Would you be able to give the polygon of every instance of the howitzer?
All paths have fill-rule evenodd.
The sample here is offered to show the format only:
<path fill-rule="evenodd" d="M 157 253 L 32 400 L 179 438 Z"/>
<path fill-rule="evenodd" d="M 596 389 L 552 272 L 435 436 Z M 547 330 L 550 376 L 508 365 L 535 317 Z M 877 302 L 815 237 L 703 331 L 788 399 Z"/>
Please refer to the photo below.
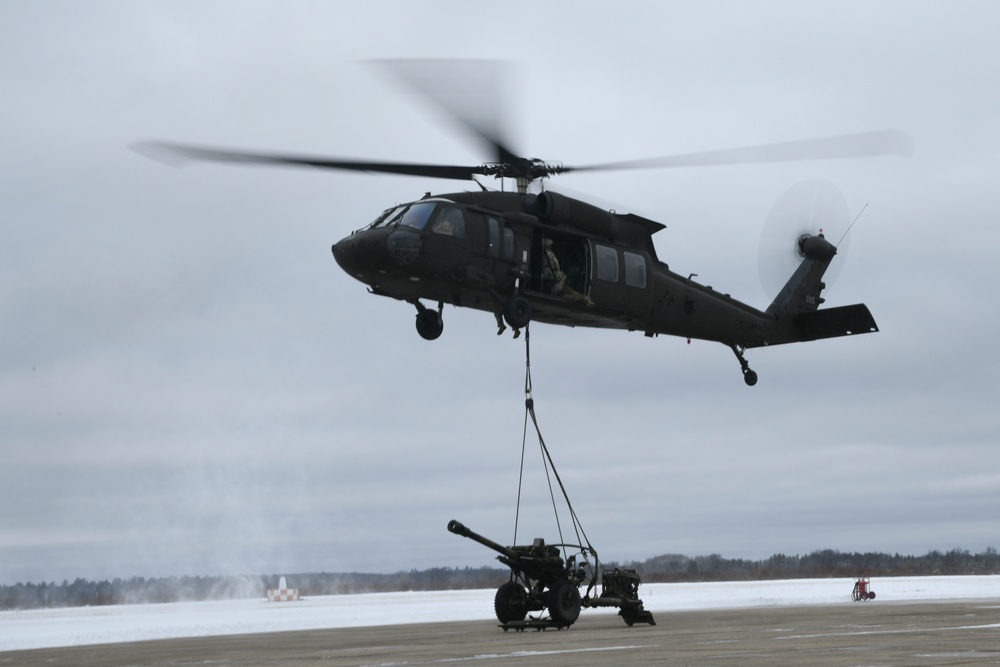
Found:
<path fill-rule="evenodd" d="M 655 624 L 650 613 L 645 610 L 637 595 L 639 577 L 635 570 L 604 572 L 601 596 L 590 596 L 596 587 L 598 560 L 596 552 L 589 546 L 565 544 L 546 544 L 542 538 L 536 538 L 531 545 L 505 547 L 471 530 L 455 519 L 448 523 L 448 531 L 477 542 L 497 552 L 497 559 L 511 569 L 511 579 L 499 587 L 495 596 L 494 612 L 505 631 L 510 627 L 521 630 L 525 628 L 568 627 L 578 619 L 582 607 L 620 607 L 619 613 L 630 627 L 636 622 Z M 541 612 L 548 609 L 549 620 L 538 617 L 525 620 L 530 612 Z M 588 580 L 586 595 L 581 597 L 579 586 Z"/>

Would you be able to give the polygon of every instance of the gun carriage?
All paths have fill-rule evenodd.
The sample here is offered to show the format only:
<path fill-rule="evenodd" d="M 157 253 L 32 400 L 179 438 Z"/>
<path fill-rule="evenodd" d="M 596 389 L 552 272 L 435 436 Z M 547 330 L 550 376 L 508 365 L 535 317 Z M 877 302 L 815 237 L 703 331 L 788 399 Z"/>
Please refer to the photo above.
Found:
<path fill-rule="evenodd" d="M 638 622 L 655 625 L 652 614 L 645 610 L 638 596 L 640 577 L 634 569 L 603 571 L 599 595 L 597 585 L 599 562 L 597 554 L 590 546 L 567 544 L 549 544 L 537 537 L 531 545 L 504 546 L 471 530 L 458 521 L 452 519 L 447 527 L 450 532 L 475 541 L 497 552 L 497 560 L 511 569 L 511 578 L 497 589 L 494 602 L 496 617 L 504 630 L 532 628 L 542 630 L 549 627 L 567 628 L 577 620 L 582 608 L 617 607 L 620 615 L 629 627 Z M 582 596 L 579 589 L 585 581 L 588 585 Z M 549 618 L 543 617 L 547 609 Z"/>

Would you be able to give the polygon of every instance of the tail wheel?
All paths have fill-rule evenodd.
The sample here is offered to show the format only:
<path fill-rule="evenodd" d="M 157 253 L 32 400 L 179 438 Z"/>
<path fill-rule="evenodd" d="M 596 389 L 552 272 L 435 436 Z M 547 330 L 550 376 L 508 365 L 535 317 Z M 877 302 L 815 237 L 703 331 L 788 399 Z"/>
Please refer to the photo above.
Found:
<path fill-rule="evenodd" d="M 516 295 L 511 297 L 505 302 L 503 312 L 504 318 L 508 325 L 515 329 L 525 328 L 531 320 L 532 314 L 532 308 L 530 303 L 525 297 Z"/>
<path fill-rule="evenodd" d="M 513 621 L 523 621 L 527 614 L 527 593 L 521 585 L 513 581 L 508 581 L 499 587 L 495 596 L 495 612 L 498 620 L 504 624 Z"/>
<path fill-rule="evenodd" d="M 548 605 L 551 619 L 561 624 L 570 625 L 578 619 L 581 609 L 581 597 L 577 585 L 569 580 L 562 580 L 549 592 Z"/>

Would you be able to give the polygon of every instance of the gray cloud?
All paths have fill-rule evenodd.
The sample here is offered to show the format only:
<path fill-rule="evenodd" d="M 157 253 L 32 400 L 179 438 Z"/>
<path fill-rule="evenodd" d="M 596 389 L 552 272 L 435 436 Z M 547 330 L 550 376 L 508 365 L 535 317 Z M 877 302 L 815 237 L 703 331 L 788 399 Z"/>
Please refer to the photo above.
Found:
<path fill-rule="evenodd" d="M 799 180 L 824 177 L 839 186 L 858 221 L 828 305 L 867 302 L 882 329 L 878 335 L 753 351 L 750 360 L 762 381 L 745 388 L 731 353 L 722 346 L 635 334 L 537 326 L 531 331 L 534 392 L 543 433 L 588 534 L 605 559 L 639 559 L 666 552 L 754 557 L 827 548 L 905 552 L 995 546 L 1000 477 L 995 306 L 998 127 L 996 9 L 992 3 L 697 4 L 516 3 L 500 11 L 473 3 L 377 3 L 281 6 L 269 3 L 5 3 L 0 8 L 0 393 L 0 582 L 142 575 L 401 569 L 488 564 L 493 555 L 444 531 L 451 517 L 504 542 L 512 533 L 523 425 L 524 347 L 496 335 L 490 315 L 447 307 L 443 337 L 431 344 L 415 335 L 411 306 L 371 296 L 332 262 L 329 245 L 393 204 L 466 185 L 389 176 L 197 165 L 175 171 L 126 149 L 146 139 L 407 161 L 473 163 L 486 158 L 427 107 L 356 62 L 374 58 L 500 58 L 516 62 L 510 102 L 517 147 L 545 159 L 589 164 L 887 128 L 905 129 L 917 143 L 913 157 L 563 176 L 549 184 L 668 224 L 655 240 L 661 260 L 755 306 L 767 305 L 756 267 L 759 231 L 773 202 Z M 531 431 L 520 538 L 554 532 Z"/>

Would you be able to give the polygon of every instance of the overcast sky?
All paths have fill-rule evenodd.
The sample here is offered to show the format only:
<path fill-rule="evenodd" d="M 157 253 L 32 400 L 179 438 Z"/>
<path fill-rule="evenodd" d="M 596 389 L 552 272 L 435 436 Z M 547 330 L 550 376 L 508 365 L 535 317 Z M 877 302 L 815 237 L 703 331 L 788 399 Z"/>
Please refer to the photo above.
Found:
<path fill-rule="evenodd" d="M 868 304 L 881 329 L 878 334 L 750 351 L 758 386 L 745 387 L 734 355 L 724 345 L 622 332 L 536 326 L 531 329 L 533 394 L 543 434 L 584 528 L 604 560 L 639 560 L 665 553 L 753 558 L 825 549 L 920 554 L 933 550 L 1000 548 L 1000 390 L 998 280 L 1000 149 L 1000 6 L 991 2 L 223 2 L 8 2 L 0 9 L 0 583 L 106 577 L 397 570 L 491 564 L 494 553 L 444 530 L 452 517 L 504 544 L 512 539 L 524 419 L 524 340 L 497 336 L 491 314 L 445 307 L 445 334 L 432 343 L 417 336 L 411 305 L 372 295 L 335 265 L 329 246 L 395 203 L 477 187 L 469 183 L 357 173 L 209 165 L 173 169 L 128 151 L 131 143 L 148 139 L 385 160 L 474 165 L 490 158 L 433 110 L 359 62 L 387 58 L 470 58 L 511 60 L 508 134 L 520 153 L 573 166 L 892 128 L 913 136 L 915 156 L 564 175 L 547 187 L 664 222 L 655 246 L 670 267 L 762 309 L 771 301 L 758 276 L 758 242 L 768 213 L 784 192 L 804 179 L 826 178 L 841 190 L 856 223 L 826 305 Z M 519 538 L 557 536 L 535 439 L 530 432 Z"/>

